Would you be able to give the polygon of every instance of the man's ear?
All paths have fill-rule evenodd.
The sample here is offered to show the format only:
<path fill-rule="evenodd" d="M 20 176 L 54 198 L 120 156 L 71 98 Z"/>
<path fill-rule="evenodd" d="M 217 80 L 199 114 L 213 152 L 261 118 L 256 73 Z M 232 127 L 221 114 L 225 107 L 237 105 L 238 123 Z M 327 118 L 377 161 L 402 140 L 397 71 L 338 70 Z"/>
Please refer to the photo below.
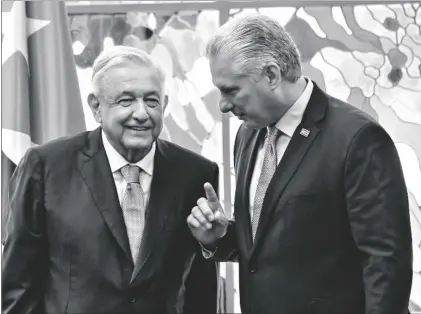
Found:
<path fill-rule="evenodd" d="M 267 64 L 264 71 L 266 73 L 264 73 L 268 79 L 269 83 L 272 88 L 274 88 L 278 87 L 282 80 L 281 73 L 280 69 L 278 65 L 272 62 L 271 62 Z"/>
<path fill-rule="evenodd" d="M 88 96 L 87 100 L 95 119 L 97 123 L 101 124 L 102 121 L 100 107 L 100 103 L 98 97 L 92 93 L 91 92 Z"/>
<path fill-rule="evenodd" d="M 164 112 L 168 104 L 169 98 L 168 100 L 168 95 L 165 95 L 164 97 L 163 110 Z"/>

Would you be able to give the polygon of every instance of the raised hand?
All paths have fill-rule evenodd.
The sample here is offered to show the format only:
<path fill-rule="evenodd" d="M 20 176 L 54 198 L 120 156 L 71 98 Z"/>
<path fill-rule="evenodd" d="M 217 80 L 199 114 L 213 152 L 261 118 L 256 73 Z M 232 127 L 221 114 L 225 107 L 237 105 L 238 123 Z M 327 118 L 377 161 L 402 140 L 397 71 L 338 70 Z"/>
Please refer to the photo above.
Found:
<path fill-rule="evenodd" d="M 206 195 L 206 198 L 200 198 L 197 202 L 197 206 L 193 207 L 190 215 L 188 216 L 187 221 L 189 227 L 194 237 L 204 246 L 209 249 L 215 248 L 219 239 L 220 239 L 227 233 L 228 220 L 223 211 L 216 193 L 210 183 L 205 183 L 204 187 Z"/>

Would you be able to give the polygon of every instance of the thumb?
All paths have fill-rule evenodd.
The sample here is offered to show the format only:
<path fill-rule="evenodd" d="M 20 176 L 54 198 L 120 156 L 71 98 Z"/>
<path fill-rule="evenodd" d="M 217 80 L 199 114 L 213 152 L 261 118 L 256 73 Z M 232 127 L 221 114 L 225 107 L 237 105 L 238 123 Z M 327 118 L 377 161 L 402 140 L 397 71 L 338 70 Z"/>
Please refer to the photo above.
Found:
<path fill-rule="evenodd" d="M 210 183 L 205 183 L 204 187 L 206 195 L 206 196 L 209 206 L 213 212 L 217 211 L 219 209 L 220 205 L 218 197 L 215 191 Z"/>
<path fill-rule="evenodd" d="M 216 212 L 215 213 L 215 221 L 217 221 L 224 226 L 224 227 L 228 225 L 228 220 L 224 213 L 221 208 L 221 210 L 220 210 Z"/>

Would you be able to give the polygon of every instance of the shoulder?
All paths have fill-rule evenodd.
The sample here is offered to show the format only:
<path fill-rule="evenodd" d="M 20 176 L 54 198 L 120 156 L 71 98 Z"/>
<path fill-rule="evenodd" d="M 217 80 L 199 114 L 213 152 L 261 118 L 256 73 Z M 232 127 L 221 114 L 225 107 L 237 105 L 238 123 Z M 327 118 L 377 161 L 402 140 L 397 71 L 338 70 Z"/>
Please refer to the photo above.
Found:
<path fill-rule="evenodd" d="M 351 145 L 355 140 L 368 133 L 380 133 L 387 137 L 389 136 L 382 126 L 370 115 L 353 105 L 328 95 L 327 96 L 327 112 L 326 117 L 324 120 L 322 129 L 326 136 L 328 136 L 334 144 L 335 140 L 347 146 Z"/>
<path fill-rule="evenodd" d="M 32 155 L 37 155 L 41 159 L 47 161 L 52 161 L 57 160 L 62 162 L 71 159 L 81 148 L 85 146 L 88 138 L 88 135 L 92 132 L 86 131 L 73 136 L 63 137 L 56 139 L 41 145 L 35 146 L 29 150 L 27 154 Z"/>
<path fill-rule="evenodd" d="M 349 153 L 357 149 L 368 150 L 373 145 L 387 145 L 394 149 L 394 143 L 392 139 L 385 129 L 381 126 L 379 122 L 365 112 L 350 104 L 330 96 L 328 96 L 328 112 L 326 124 L 328 125 L 329 136 L 338 140 L 345 144 Z"/>
<path fill-rule="evenodd" d="M 180 165 L 187 165 L 190 167 L 199 167 L 212 168 L 217 167 L 216 163 L 197 153 L 180 146 L 174 143 L 165 140 L 159 139 L 157 142 L 157 149 L 163 156 L 167 157 L 174 163 Z"/>
<path fill-rule="evenodd" d="M 69 164 L 69 160 L 73 159 L 72 157 L 86 141 L 86 138 L 89 132 L 84 132 L 77 135 L 69 137 L 65 137 L 54 140 L 41 145 L 35 146 L 27 150 L 25 154 L 20 161 L 18 166 L 16 169 L 14 177 L 29 177 L 41 179 L 44 173 L 49 171 L 52 169 L 61 169 L 65 164 Z"/>
<path fill-rule="evenodd" d="M 304 115 L 304 117 L 310 113 L 310 117 L 316 117 L 324 126 L 333 127 L 336 129 L 344 129 L 351 133 L 355 132 L 360 128 L 368 124 L 379 124 L 376 120 L 368 114 L 355 106 L 349 103 L 335 97 L 327 93 L 323 90 L 313 81 L 314 86 L 311 97 Z"/>
<path fill-rule="evenodd" d="M 334 127 L 339 127 L 352 133 L 356 133 L 362 128 L 364 128 L 369 125 L 381 127 L 379 123 L 371 116 L 365 112 L 351 104 L 338 99 L 327 94 L 328 106 L 328 111 L 327 118 L 331 123 Z"/>

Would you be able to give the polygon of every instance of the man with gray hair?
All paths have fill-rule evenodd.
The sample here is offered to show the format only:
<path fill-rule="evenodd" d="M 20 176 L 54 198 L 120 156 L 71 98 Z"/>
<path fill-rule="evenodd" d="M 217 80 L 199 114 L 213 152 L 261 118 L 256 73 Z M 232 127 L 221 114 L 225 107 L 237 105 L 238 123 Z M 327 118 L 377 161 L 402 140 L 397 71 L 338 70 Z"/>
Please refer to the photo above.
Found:
<path fill-rule="evenodd" d="M 217 263 L 204 258 L 199 245 L 192 236 L 185 221 L 198 198 L 205 196 L 203 186 L 207 180 L 218 186 L 218 165 L 201 156 L 158 138 L 162 129 L 164 109 L 167 103 L 164 93 L 165 78 L 163 70 L 149 55 L 135 48 L 118 46 L 102 53 L 94 64 L 92 77 L 93 93 L 89 95 L 88 101 L 96 120 L 101 125 L 98 129 L 67 138 L 62 138 L 29 150 L 17 168 L 11 180 L 9 197 L 11 206 L 4 247 L 2 301 L 3 313 L 172 313 L 217 313 Z"/>
<path fill-rule="evenodd" d="M 407 313 L 412 277 L 411 238 L 407 192 L 398 155 L 392 140 L 379 124 L 360 110 L 325 93 L 313 82 L 302 74 L 299 52 L 292 39 L 280 24 L 271 18 L 260 15 L 251 15 L 231 20 L 221 28 L 208 44 L 207 49 L 213 82 L 221 92 L 220 110 L 224 113 L 230 112 L 243 121 L 236 136 L 234 148 L 234 163 L 236 171 L 235 220 L 229 221 L 224 214 L 211 183 L 205 184 L 206 198 L 199 199 L 187 220 L 192 233 L 202 246 L 204 255 L 217 261 L 239 261 L 240 297 L 242 313 L 314 314 L 398 314 Z"/>

